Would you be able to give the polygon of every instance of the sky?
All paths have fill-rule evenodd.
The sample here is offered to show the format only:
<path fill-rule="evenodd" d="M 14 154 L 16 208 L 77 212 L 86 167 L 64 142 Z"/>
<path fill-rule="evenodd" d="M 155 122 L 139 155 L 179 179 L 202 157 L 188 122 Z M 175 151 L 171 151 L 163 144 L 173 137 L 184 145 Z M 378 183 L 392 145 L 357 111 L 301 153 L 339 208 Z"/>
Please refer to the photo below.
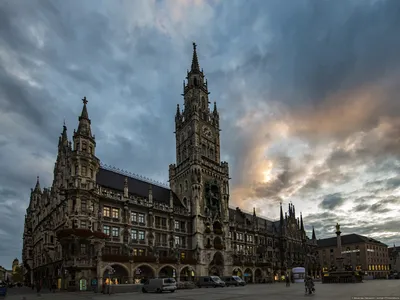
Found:
<path fill-rule="evenodd" d="M 23 224 L 30 193 L 39 175 L 42 188 L 51 185 L 59 135 L 65 119 L 70 139 L 77 126 L 84 95 L 89 100 L 88 109 L 97 143 L 97 155 L 103 163 L 164 182 L 168 180 L 168 165 L 175 162 L 174 117 L 177 103 L 183 104 L 182 83 L 191 64 L 192 42 L 196 41 L 200 64 L 208 80 L 211 102 L 217 101 L 221 121 L 221 158 L 230 164 L 231 205 L 251 212 L 254 206 L 258 214 L 273 219 L 279 218 L 279 202 L 295 204 L 297 213 L 302 212 L 308 235 L 314 225 L 318 239 L 333 236 L 336 222 L 340 223 L 343 234 L 356 233 L 379 239 L 389 245 L 400 244 L 400 100 L 400 17 L 400 1 L 366 0 L 343 1 L 205 0 L 140 0 L 124 1 L 2 0 L 0 7 L 0 265 L 10 267 L 13 259 L 21 256 Z"/>

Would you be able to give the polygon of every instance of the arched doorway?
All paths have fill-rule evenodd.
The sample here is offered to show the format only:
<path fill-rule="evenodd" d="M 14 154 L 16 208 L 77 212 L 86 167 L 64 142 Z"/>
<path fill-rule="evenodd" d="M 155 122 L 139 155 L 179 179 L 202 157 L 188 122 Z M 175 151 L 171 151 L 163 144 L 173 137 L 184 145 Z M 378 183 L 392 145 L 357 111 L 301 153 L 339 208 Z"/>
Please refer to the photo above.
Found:
<path fill-rule="evenodd" d="M 104 282 L 109 282 L 110 280 L 115 284 L 129 283 L 129 275 L 127 269 L 121 266 L 121 265 L 120 265 L 115 264 L 111 265 L 107 268 L 106 269 L 103 274 Z"/>
<path fill-rule="evenodd" d="M 248 268 L 247 268 L 244 273 L 244 280 L 248 283 L 253 283 L 253 277 L 252 270 Z"/>
<path fill-rule="evenodd" d="M 160 269 L 159 273 L 159 277 L 162 278 L 175 278 L 176 276 L 176 270 L 171 266 L 164 266 L 164 267 Z"/>
<path fill-rule="evenodd" d="M 255 283 L 262 283 L 263 277 L 261 269 L 256 269 L 255 274 Z"/>
<path fill-rule="evenodd" d="M 214 255 L 213 259 L 210 264 L 209 267 L 209 275 L 212 276 L 222 276 L 224 275 L 223 271 L 224 267 L 224 259 L 222 254 L 220 253 L 222 252 L 216 252 Z"/>
<path fill-rule="evenodd" d="M 194 281 L 195 274 L 192 268 L 190 267 L 185 267 L 181 270 L 180 275 L 180 281 Z"/>
<path fill-rule="evenodd" d="M 242 271 L 238 268 L 235 268 L 232 273 L 233 276 L 237 276 L 243 279 L 243 275 Z"/>
<path fill-rule="evenodd" d="M 141 265 L 135 268 L 133 276 L 134 278 L 134 283 L 138 284 L 143 283 L 147 280 L 155 277 L 155 274 L 153 270 L 150 266 L 146 265 Z"/>

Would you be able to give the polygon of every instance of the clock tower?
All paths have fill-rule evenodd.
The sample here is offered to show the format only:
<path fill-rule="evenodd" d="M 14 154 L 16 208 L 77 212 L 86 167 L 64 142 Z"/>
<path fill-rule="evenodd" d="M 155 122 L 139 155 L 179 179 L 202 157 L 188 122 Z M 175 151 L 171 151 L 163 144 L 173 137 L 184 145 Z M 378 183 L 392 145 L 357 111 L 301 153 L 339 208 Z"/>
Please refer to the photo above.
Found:
<path fill-rule="evenodd" d="M 208 85 L 203 72 L 200 68 L 195 43 L 193 43 L 193 54 L 191 66 L 183 83 L 183 90 L 184 106 L 182 110 L 178 103 L 175 118 L 176 152 L 176 164 L 170 165 L 169 170 L 169 179 L 171 188 L 182 201 L 191 213 L 193 219 L 192 238 L 192 249 L 199 252 L 197 276 L 208 275 L 211 273 L 223 275 L 228 259 L 223 258 L 230 250 L 230 242 L 228 241 L 229 221 L 229 172 L 228 163 L 220 161 L 220 131 L 219 115 L 216 103 L 210 108 Z"/>

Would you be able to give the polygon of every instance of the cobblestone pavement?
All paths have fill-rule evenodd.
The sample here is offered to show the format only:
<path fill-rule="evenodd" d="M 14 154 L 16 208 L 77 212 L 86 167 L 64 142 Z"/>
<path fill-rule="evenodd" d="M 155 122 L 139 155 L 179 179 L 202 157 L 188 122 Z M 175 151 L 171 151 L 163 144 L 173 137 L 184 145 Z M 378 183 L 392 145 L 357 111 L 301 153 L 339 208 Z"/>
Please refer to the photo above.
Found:
<path fill-rule="evenodd" d="M 383 296 L 387 296 L 381 300 L 400 300 L 400 280 L 376 280 L 357 284 L 324 284 L 316 283 L 316 293 L 312 295 L 304 295 L 304 284 L 294 284 L 287 288 L 284 284 L 250 285 L 243 287 L 217 288 L 207 288 L 188 290 L 180 290 L 175 293 L 152 294 L 132 293 L 107 295 L 91 293 L 44 293 L 39 296 L 31 292 L 27 294 L 23 294 L 10 293 L 6 300 L 22 300 L 24 296 L 26 300 L 39 299 L 48 300 L 71 300 L 76 299 L 105 300 L 129 300 L 133 299 L 138 300 L 169 299 L 192 300 L 233 300 L 237 299 L 254 300 L 262 299 L 275 300 L 295 299 L 332 300 L 351 300 L 352 296 L 362 297 Z M 363 298 L 357 298 L 359 300 Z"/>

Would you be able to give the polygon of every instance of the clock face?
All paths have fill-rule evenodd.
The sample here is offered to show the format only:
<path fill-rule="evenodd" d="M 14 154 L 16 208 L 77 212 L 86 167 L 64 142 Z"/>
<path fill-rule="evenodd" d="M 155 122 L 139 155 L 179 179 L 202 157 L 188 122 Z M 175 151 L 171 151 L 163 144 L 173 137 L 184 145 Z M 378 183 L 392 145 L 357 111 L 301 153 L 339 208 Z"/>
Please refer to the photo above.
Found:
<path fill-rule="evenodd" d="M 212 137 L 212 133 L 210 128 L 206 126 L 203 127 L 203 132 L 204 136 L 208 137 L 206 138 L 210 138 Z"/>

